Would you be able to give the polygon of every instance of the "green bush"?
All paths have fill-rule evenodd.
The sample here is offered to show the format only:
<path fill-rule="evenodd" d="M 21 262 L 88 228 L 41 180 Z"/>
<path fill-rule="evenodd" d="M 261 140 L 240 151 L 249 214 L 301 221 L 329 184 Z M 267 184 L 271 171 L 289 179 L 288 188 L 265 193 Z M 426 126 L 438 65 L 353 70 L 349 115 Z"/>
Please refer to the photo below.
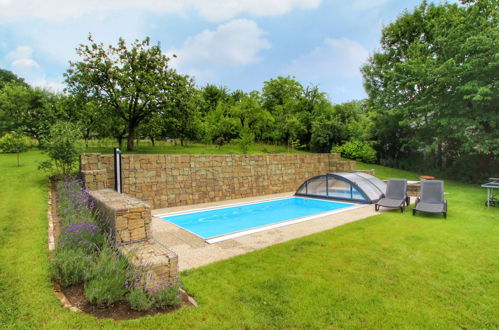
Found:
<path fill-rule="evenodd" d="M 17 132 L 9 133 L 4 135 L 4 136 L 0 138 L 0 151 L 7 153 L 17 153 L 17 162 L 19 167 L 19 153 L 27 151 L 30 145 L 30 142 L 29 138 L 22 134 Z"/>
<path fill-rule="evenodd" d="M 155 301 L 155 306 L 162 308 L 170 306 L 175 306 L 179 304 L 180 302 L 179 289 L 180 288 L 176 285 L 172 286 L 165 286 L 156 292 L 155 292 L 153 296 Z"/>
<path fill-rule="evenodd" d="M 78 126 L 72 123 L 64 122 L 60 122 L 51 127 L 48 139 L 44 147 L 52 160 L 41 162 L 39 168 L 42 169 L 47 170 L 50 174 L 66 176 L 70 175 L 76 168 L 80 154 L 83 150 L 83 146 L 80 141 L 82 137 L 82 133 Z"/>
<path fill-rule="evenodd" d="M 56 251 L 55 257 L 52 264 L 52 273 L 53 279 L 58 281 L 62 287 L 66 287 L 82 283 L 84 282 L 86 270 L 92 266 L 92 256 L 82 249 L 58 248 Z"/>
<path fill-rule="evenodd" d="M 84 294 L 88 301 L 101 305 L 110 305 L 117 301 L 124 299 L 128 291 L 126 284 L 130 282 L 133 275 L 133 269 L 126 259 L 120 253 L 109 246 L 105 246 L 97 257 L 94 265 L 87 270 Z"/>
<path fill-rule="evenodd" d="M 127 296 L 127 300 L 130 305 L 131 308 L 138 311 L 144 311 L 149 309 L 153 306 L 154 302 L 144 290 L 137 289 L 133 289 Z"/>
<path fill-rule="evenodd" d="M 361 141 L 349 141 L 341 146 L 334 146 L 331 151 L 335 153 L 341 153 L 343 157 L 351 159 L 368 163 L 374 163 L 376 160 L 376 151 L 371 147 L 369 143 Z"/>

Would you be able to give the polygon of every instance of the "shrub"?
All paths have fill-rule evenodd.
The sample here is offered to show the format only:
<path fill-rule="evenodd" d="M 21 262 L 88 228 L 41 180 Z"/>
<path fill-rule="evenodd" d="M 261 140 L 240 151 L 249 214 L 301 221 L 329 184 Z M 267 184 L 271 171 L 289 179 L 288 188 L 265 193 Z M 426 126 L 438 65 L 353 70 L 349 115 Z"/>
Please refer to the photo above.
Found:
<path fill-rule="evenodd" d="M 69 178 L 64 181 L 60 181 L 57 186 L 59 216 L 60 216 L 63 224 L 66 225 L 77 223 L 90 222 L 94 222 L 93 214 L 92 214 L 94 206 L 87 191 L 83 186 L 81 181 L 79 180 Z"/>
<path fill-rule="evenodd" d="M 240 134 L 240 138 L 238 139 L 233 140 L 235 143 L 239 145 L 240 150 L 243 154 L 247 154 L 251 145 L 253 144 L 255 137 L 253 133 L 248 129 L 247 128 L 243 128 Z"/>
<path fill-rule="evenodd" d="M 58 281 L 64 287 L 83 283 L 85 277 L 85 273 L 88 268 L 92 266 L 92 256 L 82 249 L 58 248 L 56 251 L 55 257 L 52 264 L 52 273 L 53 279 Z"/>
<path fill-rule="evenodd" d="M 126 283 L 130 282 L 130 277 L 133 276 L 133 271 L 131 266 L 126 259 L 117 251 L 111 247 L 106 245 L 96 259 L 96 263 L 86 272 L 86 278 L 84 294 L 88 301 L 101 305 L 110 305 L 117 301 L 124 299 L 128 291 Z"/>
<path fill-rule="evenodd" d="M 19 153 L 27 151 L 30 144 L 29 138 L 22 134 L 17 132 L 9 133 L 4 135 L 4 136 L 0 138 L 0 151 L 7 153 L 17 153 L 17 165 L 20 166 L 19 159 Z"/>
<path fill-rule="evenodd" d="M 82 145 L 80 141 L 82 137 L 81 131 L 76 124 L 65 122 L 59 122 L 52 126 L 45 148 L 51 160 L 40 163 L 39 168 L 47 171 L 53 175 L 58 175 L 67 176 L 71 174 L 76 167 L 79 155 L 82 150 Z"/>
<path fill-rule="evenodd" d="M 80 223 L 70 224 L 62 228 L 60 236 L 59 246 L 62 248 L 74 248 L 81 249 L 88 252 L 98 251 L 103 247 L 106 241 L 104 235 L 95 224 L 88 222 Z"/>
<path fill-rule="evenodd" d="M 361 161 L 368 163 L 374 163 L 376 160 L 376 152 L 367 142 L 359 141 L 349 141 L 341 146 L 334 146 L 330 152 L 336 152 L 341 153 L 343 157 L 354 160 Z"/>
<path fill-rule="evenodd" d="M 130 305 L 131 308 L 138 311 L 144 311 L 149 309 L 153 306 L 154 302 L 144 290 L 138 289 L 133 289 L 127 296 L 127 300 Z"/>
<path fill-rule="evenodd" d="M 175 306 L 180 303 L 179 288 L 176 284 L 173 286 L 164 286 L 154 293 L 153 295 L 156 307 L 162 308 L 170 306 Z"/>

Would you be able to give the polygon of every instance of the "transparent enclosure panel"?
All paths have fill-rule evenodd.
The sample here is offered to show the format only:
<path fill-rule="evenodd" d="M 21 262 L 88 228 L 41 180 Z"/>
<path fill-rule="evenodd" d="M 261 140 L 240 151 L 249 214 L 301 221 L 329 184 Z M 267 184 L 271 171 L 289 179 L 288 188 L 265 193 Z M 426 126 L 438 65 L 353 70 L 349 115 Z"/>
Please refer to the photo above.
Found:
<path fill-rule="evenodd" d="M 335 179 L 331 177 L 329 177 L 328 182 L 328 195 L 329 197 L 346 199 L 350 199 L 351 197 L 351 185 L 348 183 L 344 181 Z"/>
<path fill-rule="evenodd" d="M 306 194 L 307 192 L 306 190 L 307 186 L 308 185 L 304 184 L 298 189 L 297 193 L 300 194 Z"/>
<path fill-rule="evenodd" d="M 327 191 L 326 182 L 326 176 L 322 176 L 308 181 L 307 186 L 307 194 L 311 195 L 322 196 L 326 196 Z"/>
<path fill-rule="evenodd" d="M 365 200 L 364 196 L 356 189 L 354 188 L 352 188 L 352 199 L 359 200 Z"/>

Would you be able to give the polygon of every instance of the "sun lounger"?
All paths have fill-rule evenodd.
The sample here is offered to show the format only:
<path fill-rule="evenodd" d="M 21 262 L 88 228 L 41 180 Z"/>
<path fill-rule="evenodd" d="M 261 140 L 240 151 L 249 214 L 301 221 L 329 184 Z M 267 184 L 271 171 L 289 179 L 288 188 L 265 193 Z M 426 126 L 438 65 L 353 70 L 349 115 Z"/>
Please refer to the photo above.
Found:
<path fill-rule="evenodd" d="M 415 206 L 413 210 L 413 216 L 418 211 L 430 213 L 443 213 L 444 218 L 446 218 L 447 212 L 447 202 L 444 198 L 444 185 L 443 181 L 437 180 L 423 180 L 421 183 L 421 190 L 420 197 L 417 198 Z"/>
<path fill-rule="evenodd" d="M 381 206 L 389 208 L 400 208 L 401 212 L 404 212 L 406 204 L 408 206 L 410 202 L 410 199 L 407 195 L 407 180 L 403 179 L 390 179 L 388 181 L 386 190 L 385 197 L 379 200 L 375 205 L 375 210 L 378 211 Z"/>

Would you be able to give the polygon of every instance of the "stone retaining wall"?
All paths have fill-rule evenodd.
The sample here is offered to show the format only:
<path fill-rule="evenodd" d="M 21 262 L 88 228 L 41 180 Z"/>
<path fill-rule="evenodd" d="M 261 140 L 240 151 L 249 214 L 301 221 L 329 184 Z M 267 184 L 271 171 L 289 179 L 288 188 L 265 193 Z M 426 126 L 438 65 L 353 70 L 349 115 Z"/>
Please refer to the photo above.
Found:
<path fill-rule="evenodd" d="M 89 194 L 98 212 L 97 215 L 100 221 L 104 222 L 110 226 L 115 241 L 119 246 L 121 253 L 127 257 L 130 262 L 141 274 L 138 286 L 150 289 L 159 288 L 167 285 L 176 284 L 178 281 L 178 258 L 176 254 L 152 239 L 151 232 L 151 206 L 143 201 L 125 194 L 121 194 L 109 189 L 101 190 L 90 190 Z"/>
<path fill-rule="evenodd" d="M 305 180 L 313 176 L 333 172 L 355 171 L 355 161 L 340 161 L 340 154 L 279 154 L 245 155 L 139 155 L 127 154 L 122 156 L 123 180 L 123 188 L 124 192 L 147 202 L 155 208 L 169 207 L 194 204 L 292 191 L 296 190 Z M 114 187 L 113 155 L 93 154 L 82 154 L 80 160 L 80 168 L 87 188 L 92 190 Z"/>

